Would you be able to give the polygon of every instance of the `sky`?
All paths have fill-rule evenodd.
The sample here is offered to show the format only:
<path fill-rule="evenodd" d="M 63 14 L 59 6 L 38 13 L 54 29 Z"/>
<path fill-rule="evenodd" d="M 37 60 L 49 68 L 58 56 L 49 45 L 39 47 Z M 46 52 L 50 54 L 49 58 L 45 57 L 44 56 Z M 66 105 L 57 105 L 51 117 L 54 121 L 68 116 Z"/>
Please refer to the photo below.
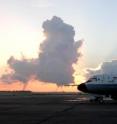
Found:
<path fill-rule="evenodd" d="M 54 16 L 60 17 L 64 22 L 73 26 L 75 31 L 75 41 L 83 39 L 82 54 L 82 59 L 81 63 L 85 66 L 81 68 L 95 68 L 103 62 L 107 61 L 116 60 L 117 58 L 116 52 L 117 48 L 117 40 L 116 36 L 117 28 L 117 18 L 116 14 L 117 8 L 117 0 L 0 0 L 0 57 L 0 62 L 1 74 L 3 69 L 4 71 L 7 64 L 7 60 L 12 56 L 13 56 L 19 59 L 23 58 L 24 56 L 29 59 L 30 58 L 34 58 L 38 56 L 39 49 L 39 45 L 45 37 L 43 34 L 43 30 L 42 25 L 45 20 L 50 19 Z"/>

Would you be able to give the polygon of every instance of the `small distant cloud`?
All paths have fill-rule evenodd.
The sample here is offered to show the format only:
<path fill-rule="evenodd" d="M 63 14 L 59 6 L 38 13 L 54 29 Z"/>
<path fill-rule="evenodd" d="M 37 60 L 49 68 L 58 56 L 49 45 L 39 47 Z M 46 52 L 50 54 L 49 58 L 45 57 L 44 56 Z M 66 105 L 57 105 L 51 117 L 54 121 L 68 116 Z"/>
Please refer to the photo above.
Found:
<path fill-rule="evenodd" d="M 103 62 L 98 68 L 94 69 L 87 69 L 87 75 L 90 76 L 102 74 L 113 75 L 117 75 L 117 60 L 113 60 L 108 62 Z"/>

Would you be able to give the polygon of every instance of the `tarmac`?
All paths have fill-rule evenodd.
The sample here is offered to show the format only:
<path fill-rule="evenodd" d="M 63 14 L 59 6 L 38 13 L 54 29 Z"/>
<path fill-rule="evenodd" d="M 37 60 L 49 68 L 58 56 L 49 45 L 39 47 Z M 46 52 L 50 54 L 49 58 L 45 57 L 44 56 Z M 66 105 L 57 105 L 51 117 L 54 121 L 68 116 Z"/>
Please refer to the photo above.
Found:
<path fill-rule="evenodd" d="M 105 100 L 104 103 L 93 103 L 89 102 L 89 97 L 87 94 L 69 93 L 24 93 L 26 92 L 22 93 L 18 92 L 20 93 L 0 93 L 0 124 L 105 124 L 117 124 L 117 102 L 110 100 Z"/>

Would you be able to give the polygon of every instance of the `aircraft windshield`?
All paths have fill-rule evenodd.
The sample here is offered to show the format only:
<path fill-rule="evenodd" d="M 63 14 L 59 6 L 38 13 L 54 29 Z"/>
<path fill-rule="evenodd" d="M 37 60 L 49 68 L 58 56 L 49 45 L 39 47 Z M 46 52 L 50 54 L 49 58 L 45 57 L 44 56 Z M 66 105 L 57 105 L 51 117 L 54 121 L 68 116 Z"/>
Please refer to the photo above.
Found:
<path fill-rule="evenodd" d="M 91 80 L 89 80 L 85 83 L 91 82 Z"/>
<path fill-rule="evenodd" d="M 93 77 L 95 78 L 90 78 L 87 82 L 87 83 L 95 81 L 97 81 L 97 78 Z"/>

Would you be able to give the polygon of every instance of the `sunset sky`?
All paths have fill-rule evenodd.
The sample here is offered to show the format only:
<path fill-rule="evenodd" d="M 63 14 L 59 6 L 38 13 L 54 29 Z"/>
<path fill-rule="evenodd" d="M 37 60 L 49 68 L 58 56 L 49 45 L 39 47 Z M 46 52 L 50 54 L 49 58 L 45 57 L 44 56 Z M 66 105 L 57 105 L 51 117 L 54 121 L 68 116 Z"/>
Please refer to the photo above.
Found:
<path fill-rule="evenodd" d="M 82 56 L 79 67 L 81 66 L 80 73 L 82 73 L 82 69 L 87 68 L 95 68 L 103 62 L 107 61 L 116 60 L 117 56 L 116 52 L 117 50 L 117 35 L 116 37 L 117 29 L 117 17 L 116 13 L 117 9 L 117 0 L 0 0 L 0 57 L 0 67 L 1 71 L 0 74 L 6 69 L 7 61 L 11 56 L 13 56 L 18 59 L 20 59 L 24 56 L 28 59 L 34 58 L 38 56 L 39 48 L 39 44 L 42 42 L 44 38 L 42 25 L 45 20 L 50 19 L 54 16 L 60 17 L 64 22 L 73 26 L 75 31 L 75 41 L 83 39 L 83 45 L 81 49 L 82 53 Z"/>

